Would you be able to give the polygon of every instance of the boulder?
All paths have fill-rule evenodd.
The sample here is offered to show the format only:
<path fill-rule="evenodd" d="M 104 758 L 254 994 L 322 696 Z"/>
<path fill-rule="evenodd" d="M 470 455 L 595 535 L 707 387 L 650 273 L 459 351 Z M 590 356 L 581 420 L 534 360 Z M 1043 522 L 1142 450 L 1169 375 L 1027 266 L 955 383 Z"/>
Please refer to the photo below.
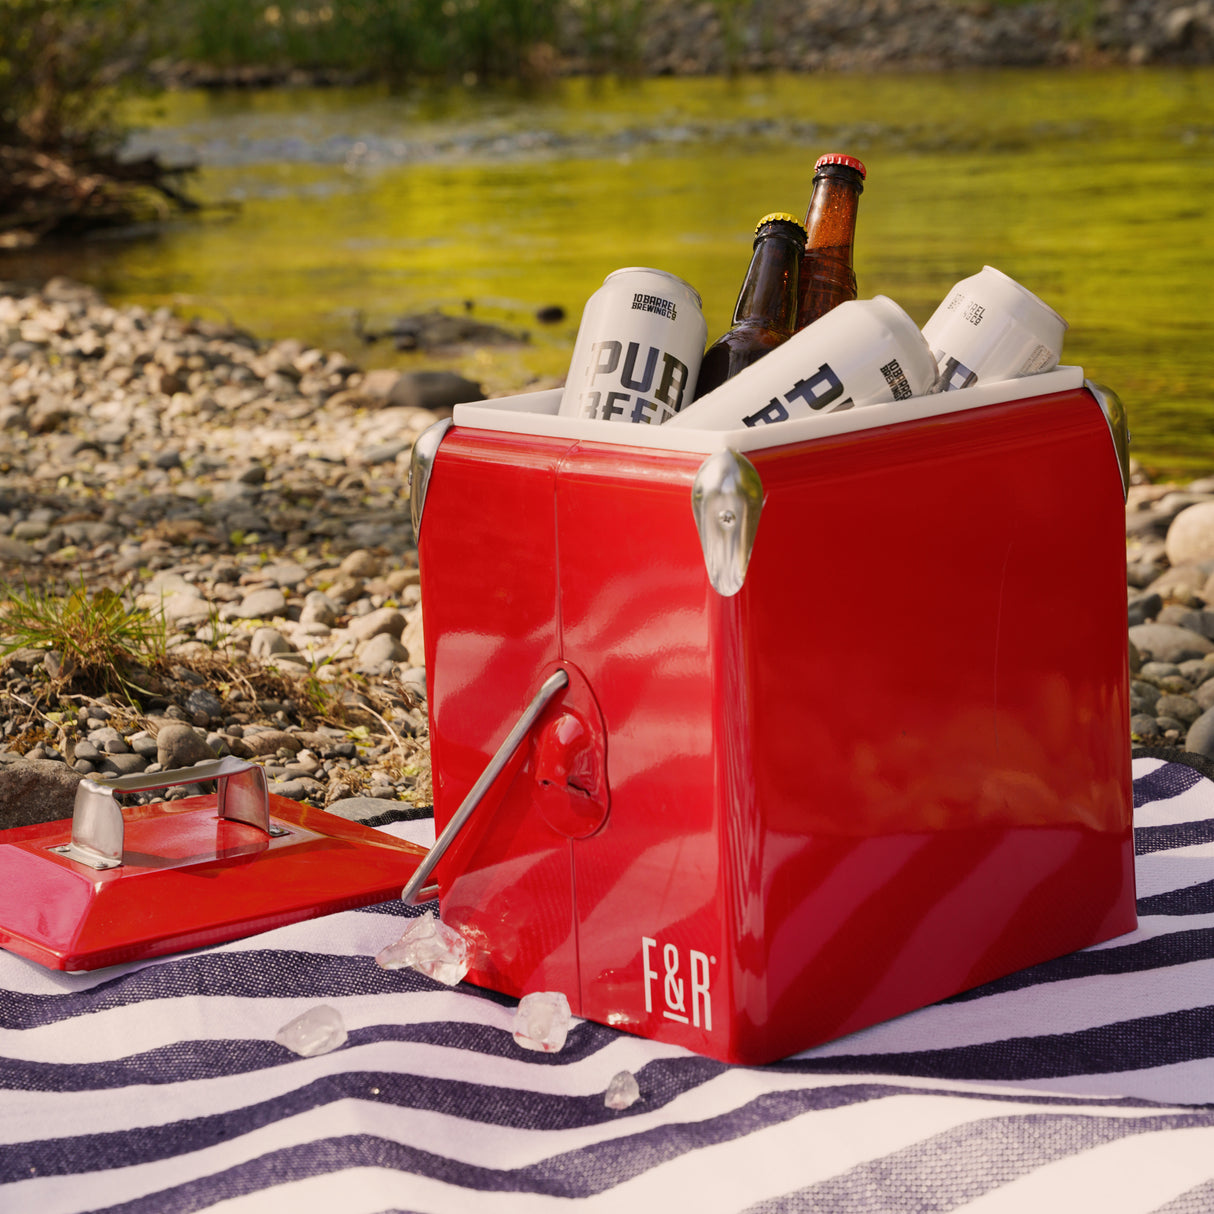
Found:
<path fill-rule="evenodd" d="M 157 734 L 157 761 L 164 770 L 188 767 L 202 761 L 214 760 L 217 756 L 206 740 L 205 735 L 190 725 L 178 722 L 164 725 Z"/>
<path fill-rule="evenodd" d="M 1169 561 L 1173 566 L 1194 563 L 1214 559 L 1214 502 L 1207 501 L 1191 505 L 1179 512 L 1169 526 L 1166 539 L 1166 548 Z"/>
<path fill-rule="evenodd" d="M 384 403 L 390 407 L 414 407 L 434 412 L 452 408 L 455 404 L 482 400 L 485 396 L 484 389 L 478 384 L 450 371 L 434 370 L 420 370 L 401 374 Z"/>
<path fill-rule="evenodd" d="M 76 788 L 83 776 L 65 764 L 54 760 L 20 758 L 11 762 L 0 763 L 0 830 L 72 818 Z"/>
<path fill-rule="evenodd" d="M 1186 628 L 1168 624 L 1148 623 L 1134 626 L 1129 629 L 1130 640 L 1145 660 L 1151 660 L 1177 663 L 1194 658 L 1200 658 L 1214 651 L 1214 642 L 1201 635 Z"/>

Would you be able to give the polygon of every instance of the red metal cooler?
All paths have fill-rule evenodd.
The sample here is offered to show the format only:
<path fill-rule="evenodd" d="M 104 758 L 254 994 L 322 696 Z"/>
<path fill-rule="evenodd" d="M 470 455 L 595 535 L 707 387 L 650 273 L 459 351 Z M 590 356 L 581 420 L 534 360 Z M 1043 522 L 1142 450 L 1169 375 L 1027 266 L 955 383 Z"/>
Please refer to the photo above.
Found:
<path fill-rule="evenodd" d="M 562 669 L 568 682 L 546 706 L 437 867 L 442 917 L 475 941 L 471 981 L 511 995 L 560 989 L 577 1015 L 732 1062 L 765 1063 L 1135 927 L 1124 547 L 1125 431 L 1116 399 L 1065 367 L 1029 378 L 732 433 L 615 425 L 555 416 L 560 391 L 460 406 L 417 444 L 412 494 L 420 551 L 437 827 L 445 828 L 548 675 Z"/>

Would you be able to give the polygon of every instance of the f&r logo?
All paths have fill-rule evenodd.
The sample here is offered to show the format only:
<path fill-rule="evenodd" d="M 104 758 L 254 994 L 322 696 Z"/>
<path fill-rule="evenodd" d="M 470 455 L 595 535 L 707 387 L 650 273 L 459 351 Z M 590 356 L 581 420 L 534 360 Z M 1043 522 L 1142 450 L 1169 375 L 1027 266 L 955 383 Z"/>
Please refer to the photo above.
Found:
<path fill-rule="evenodd" d="M 665 944 L 661 951 L 662 975 L 655 967 L 656 957 L 651 960 L 651 950 L 658 950 L 656 939 L 642 937 L 643 981 L 646 1013 L 654 1011 L 654 985 L 661 976 L 660 989 L 664 1006 L 664 1018 L 712 1031 L 712 1020 L 709 965 L 715 959 L 702 952 L 689 949 L 688 956 L 689 964 L 686 970 L 682 967 L 679 951 L 674 944 Z"/>

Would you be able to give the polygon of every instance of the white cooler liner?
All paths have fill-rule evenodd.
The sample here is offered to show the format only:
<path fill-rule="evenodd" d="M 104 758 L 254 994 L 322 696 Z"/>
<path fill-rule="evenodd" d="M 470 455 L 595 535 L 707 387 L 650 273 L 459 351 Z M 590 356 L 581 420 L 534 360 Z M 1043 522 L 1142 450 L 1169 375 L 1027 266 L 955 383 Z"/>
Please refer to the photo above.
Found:
<path fill-rule="evenodd" d="M 889 425 L 1083 387 L 1083 368 L 1063 365 L 1047 372 L 958 390 L 854 408 L 845 411 L 732 430 L 705 430 L 611 422 L 556 415 L 563 395 L 563 388 L 455 405 L 453 420 L 457 426 L 637 447 L 709 454 L 728 448 L 741 453 Z"/>

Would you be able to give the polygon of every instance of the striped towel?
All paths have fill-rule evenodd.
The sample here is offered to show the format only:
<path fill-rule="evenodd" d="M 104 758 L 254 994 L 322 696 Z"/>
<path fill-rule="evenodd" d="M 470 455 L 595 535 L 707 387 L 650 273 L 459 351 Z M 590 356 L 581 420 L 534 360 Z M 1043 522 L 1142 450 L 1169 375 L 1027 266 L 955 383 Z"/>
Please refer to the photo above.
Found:
<path fill-rule="evenodd" d="M 281 929 L 219 947 L 77 976 L 52 972 L 0 953 L 0 1210 L 5 1214 L 92 1211 L 370 1214 L 383 1211 L 541 1214 L 576 1202 L 587 1211 L 804 1212 L 877 1211 L 1188 1213 L 1214 1210 L 1214 786 L 1186 763 L 1140 757 L 1134 761 L 1140 926 L 1133 934 L 1046 964 L 767 1067 L 733 1067 L 585 1022 L 576 1022 L 562 1053 L 522 1052 L 510 1036 L 514 1001 L 465 986 L 449 990 L 411 971 L 382 972 L 370 959 L 419 911 L 391 903 Z M 350 1035 L 343 1048 L 301 1059 L 273 1041 L 283 1023 L 322 1001 L 339 1009 Z M 606 1109 L 602 1096 L 612 1075 L 633 1071 L 643 1097 L 624 1112 Z"/>

